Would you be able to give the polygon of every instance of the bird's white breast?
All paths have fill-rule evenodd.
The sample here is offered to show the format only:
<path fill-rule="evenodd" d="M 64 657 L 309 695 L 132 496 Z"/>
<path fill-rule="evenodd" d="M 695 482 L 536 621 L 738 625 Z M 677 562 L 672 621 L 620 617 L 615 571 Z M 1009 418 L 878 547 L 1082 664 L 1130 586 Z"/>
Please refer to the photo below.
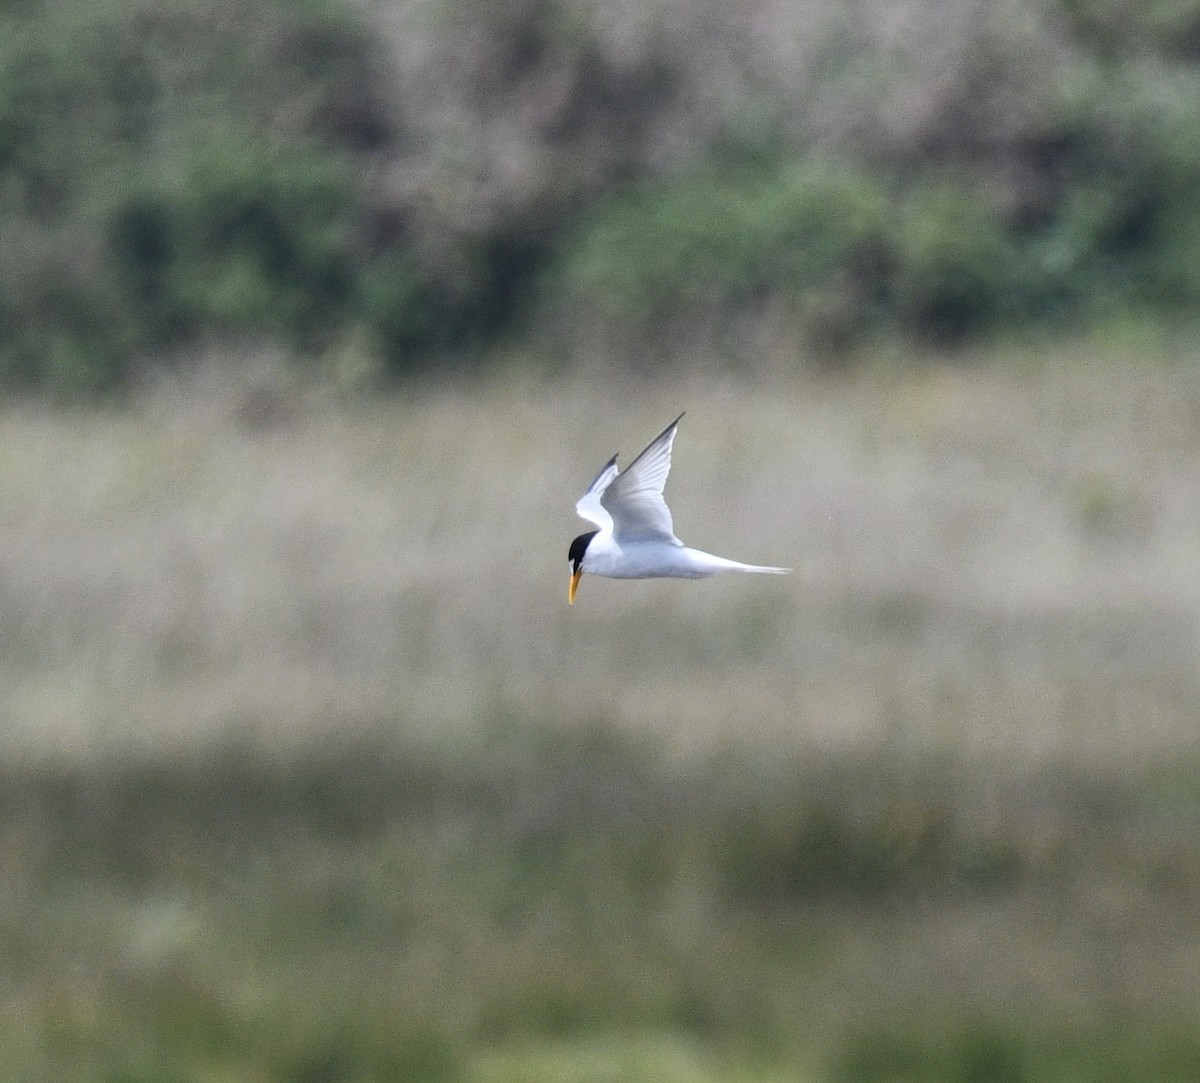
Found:
<path fill-rule="evenodd" d="M 702 559 L 709 556 L 684 546 L 662 541 L 628 541 L 620 544 L 610 536 L 598 535 L 589 546 L 582 565 L 586 573 L 613 578 L 635 579 L 664 577 L 675 578 L 701 578 L 710 576 L 721 570 Z"/>

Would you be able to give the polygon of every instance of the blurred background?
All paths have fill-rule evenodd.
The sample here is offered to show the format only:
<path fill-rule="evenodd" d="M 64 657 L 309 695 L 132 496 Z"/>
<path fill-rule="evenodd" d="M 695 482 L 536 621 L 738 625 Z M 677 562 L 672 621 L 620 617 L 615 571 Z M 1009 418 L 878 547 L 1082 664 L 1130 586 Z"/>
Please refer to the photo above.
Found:
<path fill-rule="evenodd" d="M 18 0 L 0 16 L 0 1075 L 72 1083 L 484 1081 L 502 1083 L 1188 1080 L 1200 1079 L 1200 349 L 1200 3 L 1105 0 L 616 0 L 411 0 Z M 683 409 L 668 497 L 688 543 L 751 562 L 795 566 L 791 578 L 632 583 L 585 577 L 574 609 L 565 604 L 575 499 L 614 450 L 626 462 Z"/>

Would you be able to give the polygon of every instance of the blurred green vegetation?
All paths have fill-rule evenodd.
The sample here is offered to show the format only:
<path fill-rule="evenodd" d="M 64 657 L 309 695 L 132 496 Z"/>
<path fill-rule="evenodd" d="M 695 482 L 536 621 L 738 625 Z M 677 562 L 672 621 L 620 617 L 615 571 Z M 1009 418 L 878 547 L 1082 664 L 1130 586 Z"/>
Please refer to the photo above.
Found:
<path fill-rule="evenodd" d="M 565 0 L 524 0 L 498 9 L 480 0 L 457 6 L 334 1 L 23 0 L 0 14 L 0 380 L 80 395 L 123 382 L 145 361 L 198 343 L 273 342 L 301 358 L 354 347 L 377 372 L 438 367 L 513 339 L 544 338 L 562 353 L 598 338 L 630 356 L 679 339 L 740 356 L 739 321 L 775 319 L 802 354 L 839 356 L 881 336 L 942 345 L 1039 324 L 1085 323 L 1121 312 L 1187 318 L 1200 300 L 1200 95 L 1196 94 L 1200 5 L 1030 1 L 940 18 L 932 2 L 889 16 L 882 2 L 776 11 L 772 28 L 683 1 L 659 4 L 640 17 Z"/>
<path fill-rule="evenodd" d="M 602 723 L 571 729 L 500 720 L 488 733 L 436 745 L 381 737 L 294 759 L 232 746 L 186 762 L 122 756 L 84 770 L 50 764 L 4 767 L 0 840 L 5 856 L 0 1064 L 11 1077 L 77 1081 L 235 1078 L 260 1080 L 783 1079 L 786 1064 L 831 1081 L 1188 1080 L 1200 1064 L 1200 1044 L 1179 1006 L 1150 995 L 1139 1011 L 1080 1015 L 1037 994 L 989 1011 L 987 989 L 956 993 L 936 964 L 922 976 L 854 975 L 845 955 L 865 951 L 873 966 L 909 967 L 896 943 L 915 938 L 917 954 L 936 958 L 946 937 L 972 936 L 1016 952 L 1018 973 L 1048 935 L 1055 951 L 1079 952 L 1084 998 L 1127 976 L 1110 929 L 1066 930 L 1078 890 L 1167 892 L 1200 877 L 1195 855 L 1168 871 L 1158 865 L 1163 818 L 1200 815 L 1195 786 L 1163 807 L 1164 772 L 1103 777 L 1068 771 L 1005 780 L 1042 808 L 1034 818 L 1019 801 L 985 826 L 973 802 L 995 780 L 959 764 L 932 764 L 914 773 L 871 753 L 809 767 L 795 758 L 723 757 L 682 769 L 659 749 Z M 1058 823 L 1071 848 L 1045 847 L 1046 819 Z M 1021 935 L 1005 923 L 1004 911 L 1021 913 Z"/>
<path fill-rule="evenodd" d="M 618 381 L 494 379 L 410 396 L 344 397 L 297 378 L 282 358 L 167 376 L 112 409 L 56 410 L 17 395 L 4 405 L 0 462 L 0 1076 L 71 1083 L 367 1081 L 749 1083 L 1188 1080 L 1200 1077 L 1200 847 L 1196 743 L 1200 394 L 1194 342 L 1175 352 L 1083 341 L 1072 356 L 983 357 L 974 365 L 876 367 L 847 377 L 647 382 L 634 403 Z M 576 529 L 562 491 L 612 448 L 615 416 L 668 417 L 683 392 L 690 411 L 671 488 L 717 550 L 794 559 L 798 573 L 783 581 L 588 582 L 576 607 L 565 606 L 561 554 Z"/>

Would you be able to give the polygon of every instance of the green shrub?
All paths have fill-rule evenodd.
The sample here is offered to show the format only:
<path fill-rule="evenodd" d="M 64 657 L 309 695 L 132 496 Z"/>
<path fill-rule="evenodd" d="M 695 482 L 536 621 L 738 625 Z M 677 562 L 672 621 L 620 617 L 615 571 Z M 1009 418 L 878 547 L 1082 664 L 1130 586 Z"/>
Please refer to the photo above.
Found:
<path fill-rule="evenodd" d="M 62 262 L 48 260 L 32 267 L 26 276 L 6 275 L 6 290 L 0 302 L 0 380 L 12 386 L 39 386 L 69 397 L 92 395 L 127 375 L 130 352 L 136 332 L 125 315 L 122 302 L 104 276 L 92 275 Z"/>
<path fill-rule="evenodd" d="M 1156 53 L 1172 58 L 1196 59 L 1200 48 L 1200 6 L 1192 0 L 1143 0 L 1135 3 L 1128 0 L 1061 0 L 1060 9 L 1075 35 L 1092 49 L 1107 57 L 1127 56 L 1131 51 Z"/>
<path fill-rule="evenodd" d="M 584 219 L 552 275 L 553 306 L 645 337 L 685 322 L 715 321 L 778 297 L 797 304 L 840 283 L 863 299 L 855 318 L 865 322 L 871 318 L 886 276 L 888 204 L 882 185 L 867 174 L 820 166 L 719 176 L 708 174 L 638 187 L 605 201 Z"/>
<path fill-rule="evenodd" d="M 133 0 L 25 0 L 0 10 L 0 381 L 84 394 L 123 381 L 143 358 L 189 340 L 267 339 L 298 355 L 352 342 L 396 374 L 481 354 L 515 334 L 562 330 L 567 353 L 583 335 L 627 353 L 678 354 L 697 345 L 749 358 L 769 333 L 797 351 L 840 351 L 885 335 L 944 345 L 997 331 L 1130 314 L 1191 315 L 1200 299 L 1200 100 L 1195 93 L 1198 5 L 1068 0 L 1053 6 L 1020 3 L 943 20 L 931 0 L 886 34 L 868 6 L 816 5 L 803 42 L 786 31 L 765 51 L 755 17 L 693 19 L 685 4 L 634 17 L 576 0 L 535 0 L 513 5 L 352 5 L 346 0 Z"/>
<path fill-rule="evenodd" d="M 372 96 L 374 45 L 335 4 L 280 5 L 268 0 L 231 0 L 219 9 L 187 1 L 125 5 L 92 0 L 73 7 L 31 2 L 0 15 L 0 210 L 13 242 L 0 248 L 0 280 L 9 284 L 1 311 L 0 380 L 85 392 L 123 380 L 136 356 L 188 337 L 267 337 L 305 348 L 354 320 L 364 188 L 354 169 L 355 156 L 386 138 L 386 116 Z"/>
<path fill-rule="evenodd" d="M 577 244 L 567 249 L 556 288 L 563 309 L 590 309 L 606 321 L 648 335 L 682 321 L 727 319 L 770 298 L 792 307 L 809 335 L 822 332 L 830 298 L 841 304 L 850 333 L 858 336 L 883 323 L 925 339 L 957 340 L 1006 318 L 1024 315 L 1035 288 L 1022 279 L 1022 251 L 995 212 L 966 186 L 936 181 L 896 192 L 867 171 L 820 166 L 718 178 L 708 176 L 641 188 L 604 204 L 583 226 Z"/>
<path fill-rule="evenodd" d="M 888 1028 L 849 1035 L 832 1066 L 831 1077 L 839 1083 L 1018 1083 L 1037 1080 L 1079 1080 L 1116 1081 L 1136 1079 L 1182 1081 L 1194 1078 L 1200 1050 L 1188 1029 L 1170 1023 L 1137 1029 L 1123 1023 L 1112 1026 L 1085 1025 L 1059 1035 L 1049 1028 L 1007 1026 L 998 1022 L 970 1022 L 943 1032 L 924 1033 L 920 1028 Z"/>
<path fill-rule="evenodd" d="M 107 239 L 119 283 L 136 305 L 143 327 L 163 337 L 202 333 L 247 333 L 294 339 L 298 343 L 341 321 L 352 297 L 354 271 L 349 241 L 355 228 L 355 191 L 346 169 L 318 148 L 263 146 L 262 136 L 226 129 L 218 145 L 202 139 L 179 156 L 176 175 L 157 186 L 130 192 L 113 207 Z"/>
<path fill-rule="evenodd" d="M 983 198 L 962 185 L 934 182 L 916 187 L 898 206 L 889 240 L 892 272 L 888 284 L 889 315 L 903 328 L 920 337 L 951 343 L 1004 320 L 1026 316 L 1030 295 L 1037 292 L 1018 243 Z"/>

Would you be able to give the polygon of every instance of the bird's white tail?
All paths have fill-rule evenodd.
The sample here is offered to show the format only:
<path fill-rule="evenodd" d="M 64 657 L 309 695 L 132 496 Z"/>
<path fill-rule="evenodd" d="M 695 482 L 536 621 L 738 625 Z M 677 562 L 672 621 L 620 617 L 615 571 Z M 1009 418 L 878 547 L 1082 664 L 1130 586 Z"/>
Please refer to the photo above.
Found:
<path fill-rule="evenodd" d="M 729 571 L 750 573 L 787 574 L 793 570 L 789 568 L 751 565 L 721 557 L 688 547 L 679 547 L 669 550 L 670 555 L 676 559 L 669 570 L 665 569 L 654 573 L 660 575 L 687 578 L 704 578 Z"/>
<path fill-rule="evenodd" d="M 751 565 L 706 553 L 698 553 L 692 549 L 688 551 L 704 558 L 713 572 L 732 571 L 751 573 L 774 574 L 787 574 L 792 572 L 792 568 Z"/>

